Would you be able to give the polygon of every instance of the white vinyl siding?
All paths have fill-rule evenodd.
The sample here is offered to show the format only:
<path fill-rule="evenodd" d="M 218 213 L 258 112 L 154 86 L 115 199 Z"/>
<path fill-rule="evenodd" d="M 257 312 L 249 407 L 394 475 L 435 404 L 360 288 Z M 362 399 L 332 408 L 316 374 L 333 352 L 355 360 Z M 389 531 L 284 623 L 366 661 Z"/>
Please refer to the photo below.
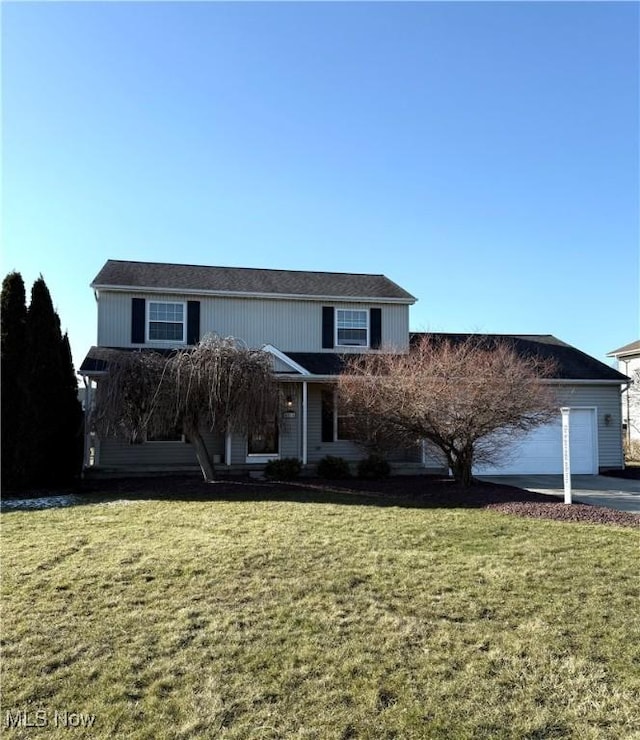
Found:
<path fill-rule="evenodd" d="M 268 343 L 285 352 L 336 352 L 335 348 L 322 350 L 322 302 L 305 300 L 257 299 L 188 296 L 176 293 L 133 293 L 101 290 L 98 302 L 98 346 L 123 347 L 134 346 L 131 342 L 131 299 L 135 297 L 157 302 L 186 302 L 192 300 L 200 300 L 200 337 L 212 331 L 222 336 L 233 336 L 245 342 L 249 347 L 258 348 Z M 386 304 L 376 301 L 372 306 L 380 307 L 382 312 L 382 346 L 407 351 L 409 342 L 409 306 L 401 304 Z M 336 308 L 350 310 L 370 309 L 369 305 L 355 302 L 335 303 Z M 344 347 L 340 351 L 351 352 L 367 351 L 366 347 Z M 167 346 L 167 342 L 148 341 L 147 346 Z"/>

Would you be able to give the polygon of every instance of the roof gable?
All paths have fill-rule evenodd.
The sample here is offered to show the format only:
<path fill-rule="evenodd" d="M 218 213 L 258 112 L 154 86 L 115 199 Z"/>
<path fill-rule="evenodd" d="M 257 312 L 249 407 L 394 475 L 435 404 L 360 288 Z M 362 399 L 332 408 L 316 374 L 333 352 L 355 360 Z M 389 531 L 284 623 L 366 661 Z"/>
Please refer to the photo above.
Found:
<path fill-rule="evenodd" d="M 308 298 L 317 299 L 377 300 L 405 303 L 414 303 L 416 299 L 384 275 L 302 271 L 207 266 L 108 260 L 91 284 L 94 289 L 107 288 L 125 290 L 150 290 L 237 295 Z"/>

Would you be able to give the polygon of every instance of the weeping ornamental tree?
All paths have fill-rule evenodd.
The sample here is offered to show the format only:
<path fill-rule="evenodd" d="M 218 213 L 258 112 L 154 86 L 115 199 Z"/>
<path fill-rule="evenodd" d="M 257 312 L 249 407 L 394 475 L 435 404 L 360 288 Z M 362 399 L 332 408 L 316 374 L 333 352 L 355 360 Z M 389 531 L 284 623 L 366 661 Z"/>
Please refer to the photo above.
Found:
<path fill-rule="evenodd" d="M 98 382 L 93 420 L 96 431 L 103 436 L 124 436 L 133 441 L 143 439 L 145 434 L 162 434 L 179 427 L 193 446 L 205 480 L 210 481 L 215 477 L 214 466 L 202 435 L 202 429 L 224 433 L 228 431 L 258 432 L 273 424 L 281 407 L 278 387 L 272 372 L 271 356 L 267 352 L 243 348 L 233 339 L 208 335 L 194 348 L 177 350 L 168 356 L 152 351 L 122 352 L 109 366 L 109 374 Z"/>
<path fill-rule="evenodd" d="M 466 488 L 472 483 L 472 467 L 477 464 L 499 464 L 504 457 L 506 448 L 511 441 L 557 416 L 558 406 L 552 389 L 542 381 L 553 373 L 553 364 L 535 357 L 520 357 L 508 344 L 471 336 L 462 341 L 433 338 L 426 334 L 408 354 L 359 355 L 349 360 L 339 380 L 339 396 L 345 412 L 351 414 L 351 433 L 365 445 L 374 446 L 377 440 L 412 446 L 426 439 L 443 453 L 456 481 Z"/>

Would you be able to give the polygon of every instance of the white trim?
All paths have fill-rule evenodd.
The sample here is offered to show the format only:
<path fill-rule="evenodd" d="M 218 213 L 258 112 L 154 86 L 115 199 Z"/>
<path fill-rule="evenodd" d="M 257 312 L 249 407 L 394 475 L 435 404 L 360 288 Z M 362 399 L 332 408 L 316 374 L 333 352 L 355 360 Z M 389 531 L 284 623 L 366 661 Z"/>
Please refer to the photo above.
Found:
<path fill-rule="evenodd" d="M 272 460 L 276 460 L 280 459 L 280 453 L 267 453 L 265 454 L 247 454 L 245 461 L 248 464 L 259 464 L 266 463 Z"/>
<path fill-rule="evenodd" d="M 269 353 L 290 367 L 295 371 L 303 375 L 307 376 L 311 374 L 310 372 L 287 356 L 287 355 L 270 344 L 264 344 L 261 349 L 264 351 Z"/>
<path fill-rule="evenodd" d="M 338 380 L 338 375 L 315 375 L 308 373 L 305 376 L 305 382 L 312 382 L 325 383 L 333 381 L 334 382 Z M 278 382 L 300 382 L 301 378 L 299 374 L 293 374 L 284 373 L 275 375 Z"/>
<path fill-rule="evenodd" d="M 146 343 L 151 344 L 174 345 L 178 344 L 185 345 L 186 343 L 188 312 L 187 302 L 178 300 L 157 300 L 145 299 L 145 333 Z M 175 305 L 183 305 L 182 340 L 174 339 L 153 339 L 149 337 L 151 320 L 150 317 L 150 307 L 152 303 L 156 304 Z M 168 323 L 175 324 L 179 322 L 170 322 L 156 321 L 153 323 Z"/>
<path fill-rule="evenodd" d="M 108 371 L 104 370 L 102 371 L 82 371 L 82 375 L 87 377 L 88 378 L 97 378 L 102 377 L 108 375 Z"/>
<path fill-rule="evenodd" d="M 340 295 L 336 296 L 326 295 L 278 293 L 232 291 L 197 289 L 184 289 L 175 287 L 166 287 L 160 288 L 143 286 L 105 285 L 91 284 L 90 287 L 97 291 L 102 290 L 116 292 L 174 294 L 185 295 L 233 297 L 260 299 L 272 299 L 303 300 L 323 302 L 329 301 L 333 302 L 374 303 L 386 303 L 412 305 L 416 303 L 418 299 L 412 296 L 408 298 L 402 298 L 379 296 L 348 296 Z"/>
<path fill-rule="evenodd" d="M 334 388 L 333 395 L 333 442 L 353 442 L 353 439 L 338 437 L 338 420 L 340 416 L 343 418 L 350 415 L 346 414 L 339 414 L 339 397 L 337 388 Z"/>
<path fill-rule="evenodd" d="M 636 349 L 627 350 L 623 352 L 615 352 L 607 353 L 606 357 L 613 357 L 617 359 L 624 358 L 628 357 L 630 359 L 634 359 L 640 357 L 640 348 L 634 348 Z"/>
<path fill-rule="evenodd" d="M 595 469 L 593 474 L 598 474 L 600 461 L 599 454 L 599 421 L 598 416 L 599 410 L 599 406 L 569 406 L 570 411 L 577 410 L 587 410 L 592 412 L 593 449 L 592 447 L 594 458 L 594 465 Z"/>
<path fill-rule="evenodd" d="M 308 423 L 308 393 L 307 382 L 303 380 L 302 387 L 302 464 L 306 466 L 308 455 L 308 431 L 307 427 Z"/>
<path fill-rule="evenodd" d="M 555 385 L 622 385 L 627 383 L 629 381 L 623 379 L 617 380 L 597 380 L 575 379 L 560 379 L 546 378 L 539 381 L 544 384 Z"/>

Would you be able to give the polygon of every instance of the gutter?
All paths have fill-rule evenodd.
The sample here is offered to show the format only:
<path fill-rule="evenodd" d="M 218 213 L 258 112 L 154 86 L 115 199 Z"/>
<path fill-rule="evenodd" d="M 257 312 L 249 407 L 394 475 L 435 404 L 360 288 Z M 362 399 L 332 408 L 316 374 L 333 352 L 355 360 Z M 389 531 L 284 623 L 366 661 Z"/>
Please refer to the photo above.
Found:
<path fill-rule="evenodd" d="M 171 295 L 185 295 L 219 297 L 231 297 L 261 299 L 281 299 L 319 301 L 329 301 L 351 303 L 385 303 L 412 305 L 418 301 L 413 295 L 407 298 L 385 297 L 342 296 L 256 292 L 195 289 L 160 288 L 154 287 L 115 285 L 102 285 L 93 283 L 89 286 L 97 292 L 103 290 L 115 292 L 138 293 L 147 293 Z"/>
<path fill-rule="evenodd" d="M 301 382 L 318 383 L 335 382 L 339 376 L 338 374 L 330 375 L 305 375 L 289 373 L 276 373 L 275 376 L 277 381 L 292 382 Z"/>
<path fill-rule="evenodd" d="M 628 378 L 622 378 L 618 380 L 610 380 L 596 379 L 592 380 L 580 379 L 543 379 L 540 381 L 544 384 L 555 385 L 621 385 L 628 384 L 631 380 Z"/>

